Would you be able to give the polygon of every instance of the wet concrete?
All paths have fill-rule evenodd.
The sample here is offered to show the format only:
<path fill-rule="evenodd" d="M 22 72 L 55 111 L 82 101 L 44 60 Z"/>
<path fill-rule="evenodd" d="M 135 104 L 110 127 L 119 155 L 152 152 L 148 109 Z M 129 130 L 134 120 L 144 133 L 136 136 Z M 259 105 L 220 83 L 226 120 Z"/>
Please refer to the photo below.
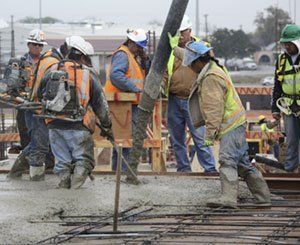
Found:
<path fill-rule="evenodd" d="M 67 229 L 58 224 L 46 223 L 49 221 L 60 221 L 58 213 L 63 213 L 63 215 L 111 215 L 113 211 L 115 182 L 115 176 L 96 176 L 95 182 L 87 181 L 81 190 L 67 190 L 55 189 L 58 182 L 57 177 L 49 174 L 44 182 L 30 182 L 28 175 L 25 175 L 21 181 L 6 181 L 6 175 L 2 174 L 0 178 L 0 244 L 26 244 L 36 242 L 54 235 Z M 218 193 L 220 189 L 219 181 L 213 180 L 206 180 L 193 177 L 180 177 L 162 176 L 160 177 L 148 176 L 139 178 L 147 184 L 134 186 L 121 182 L 121 191 L 120 210 L 124 210 L 135 205 L 170 204 L 177 204 L 202 205 L 208 196 Z M 244 195 L 248 195 L 248 191 L 245 191 L 245 185 L 241 182 L 240 189 Z"/>

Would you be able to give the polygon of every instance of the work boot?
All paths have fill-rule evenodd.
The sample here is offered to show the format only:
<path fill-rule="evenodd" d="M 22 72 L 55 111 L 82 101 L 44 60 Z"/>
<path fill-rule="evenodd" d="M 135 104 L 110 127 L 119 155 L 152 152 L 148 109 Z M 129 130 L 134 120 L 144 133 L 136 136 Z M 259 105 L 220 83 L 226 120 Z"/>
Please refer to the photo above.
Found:
<path fill-rule="evenodd" d="M 8 179 L 19 179 L 21 178 L 23 173 L 29 168 L 29 165 L 27 160 L 24 154 L 20 153 L 22 154 L 19 154 L 12 167 L 11 168 L 11 169 L 7 176 Z"/>
<path fill-rule="evenodd" d="M 257 173 L 253 173 L 253 172 L 246 175 L 245 180 L 248 187 L 254 198 L 254 202 L 256 205 L 263 206 L 271 206 L 270 192 L 266 182 L 263 178 L 262 174 L 258 171 Z"/>
<path fill-rule="evenodd" d="M 45 178 L 45 165 L 41 166 L 30 166 L 30 180 L 33 181 L 43 181 Z"/>
<path fill-rule="evenodd" d="M 71 188 L 73 189 L 77 189 L 81 187 L 85 182 L 89 174 L 89 170 L 85 168 L 82 166 L 75 166 L 74 172 L 71 181 Z"/>
<path fill-rule="evenodd" d="M 58 183 L 58 187 L 61 188 L 70 189 L 71 187 L 71 175 L 70 171 L 63 171 L 59 173 L 60 182 Z"/>
<path fill-rule="evenodd" d="M 218 208 L 216 207 L 229 208 L 236 209 L 237 207 L 238 185 L 238 176 L 237 172 L 234 168 L 227 166 L 225 167 L 221 167 L 220 170 L 221 192 L 223 193 L 218 197 L 208 198 L 206 204 L 209 207 Z"/>

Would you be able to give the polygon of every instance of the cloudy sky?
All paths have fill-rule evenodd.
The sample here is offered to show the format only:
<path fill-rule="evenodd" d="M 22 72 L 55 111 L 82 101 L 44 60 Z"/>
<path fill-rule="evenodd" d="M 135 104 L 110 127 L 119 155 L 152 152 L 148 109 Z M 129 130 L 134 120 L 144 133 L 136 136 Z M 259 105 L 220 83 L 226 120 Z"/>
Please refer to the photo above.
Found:
<path fill-rule="evenodd" d="M 89 17 L 95 17 L 107 21 L 111 21 L 124 24 L 133 25 L 137 23 L 143 25 L 150 21 L 155 19 L 161 22 L 164 22 L 172 0 L 77 0 L 41 0 L 42 4 L 42 16 L 51 16 L 66 21 L 83 19 Z M 247 32 L 255 30 L 253 21 L 258 11 L 262 11 L 269 6 L 277 4 L 281 8 L 290 13 L 293 20 L 294 18 L 295 1 L 297 1 L 296 10 L 296 23 L 300 25 L 300 1 L 296 0 L 204 0 L 199 0 L 200 26 L 201 31 L 204 31 L 204 14 L 208 14 L 208 22 L 211 27 L 225 27 L 235 29 L 241 28 Z M 0 15 L 1 19 L 9 20 L 10 15 L 14 15 L 16 20 L 28 16 L 39 17 L 39 0 L 1 0 Z M 195 19 L 195 4 L 196 0 L 189 0 L 189 4 L 186 12 L 191 18 L 193 22 Z"/>

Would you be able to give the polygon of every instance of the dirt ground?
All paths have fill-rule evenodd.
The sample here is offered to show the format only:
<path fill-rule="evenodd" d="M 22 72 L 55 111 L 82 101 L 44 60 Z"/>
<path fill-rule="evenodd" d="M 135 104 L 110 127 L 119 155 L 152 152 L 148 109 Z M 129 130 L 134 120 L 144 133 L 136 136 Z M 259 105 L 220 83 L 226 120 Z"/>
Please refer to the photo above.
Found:
<path fill-rule="evenodd" d="M 58 214 L 63 212 L 64 215 L 109 215 L 113 213 L 114 198 L 115 190 L 115 176 L 102 176 L 98 175 L 92 183 L 89 179 L 82 188 L 78 190 L 64 190 L 55 188 L 59 179 L 54 175 L 50 175 L 46 176 L 46 180 L 42 182 L 30 182 L 28 175 L 25 175 L 22 180 L 16 181 L 10 181 L 6 180 L 6 175 L 0 174 L 0 244 L 26 244 L 36 242 L 54 235 L 65 230 L 60 224 L 50 223 L 45 223 L 45 221 L 59 220 Z M 140 177 L 145 183 L 138 186 L 132 186 L 123 182 L 121 185 L 121 192 L 120 211 L 124 210 L 135 205 L 172 204 L 181 204 L 202 205 L 207 196 L 218 193 L 220 189 L 219 185 L 219 181 L 200 179 L 196 177 L 146 176 Z M 241 192 L 245 193 L 245 185 L 241 182 L 240 187 Z"/>

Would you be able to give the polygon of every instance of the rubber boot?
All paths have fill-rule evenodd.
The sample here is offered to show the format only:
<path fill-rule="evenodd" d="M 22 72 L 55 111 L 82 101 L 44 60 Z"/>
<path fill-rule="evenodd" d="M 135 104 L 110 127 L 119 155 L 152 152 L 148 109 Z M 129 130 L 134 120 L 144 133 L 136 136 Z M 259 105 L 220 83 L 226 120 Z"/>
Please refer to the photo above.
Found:
<path fill-rule="evenodd" d="M 30 180 L 33 181 L 43 181 L 45 178 L 45 165 L 41 166 L 30 166 Z"/>
<path fill-rule="evenodd" d="M 73 175 L 71 181 L 71 188 L 73 189 L 77 189 L 81 187 L 85 182 L 89 174 L 89 170 L 82 166 L 75 166 Z"/>
<path fill-rule="evenodd" d="M 254 202 L 256 205 L 263 206 L 271 206 L 271 203 L 270 192 L 265 180 L 264 180 L 262 175 L 258 170 L 257 173 L 249 173 L 245 178 L 246 183 L 248 187 L 254 198 Z"/>
<path fill-rule="evenodd" d="M 221 196 L 207 199 L 206 205 L 209 207 L 217 208 L 218 207 L 226 208 L 230 208 L 234 209 L 237 208 L 238 185 L 238 176 L 237 172 L 234 168 L 226 166 L 227 167 L 221 167 L 220 170 L 221 192 L 222 192 Z"/>
<path fill-rule="evenodd" d="M 29 165 L 27 160 L 24 154 L 21 153 L 17 158 L 14 163 L 10 171 L 7 176 L 8 179 L 19 179 L 21 178 L 23 173 L 28 169 L 29 169 Z"/>
<path fill-rule="evenodd" d="M 58 183 L 58 187 L 61 188 L 70 189 L 71 187 L 71 175 L 70 171 L 66 170 L 68 171 L 63 171 L 59 173 L 60 182 Z"/>

